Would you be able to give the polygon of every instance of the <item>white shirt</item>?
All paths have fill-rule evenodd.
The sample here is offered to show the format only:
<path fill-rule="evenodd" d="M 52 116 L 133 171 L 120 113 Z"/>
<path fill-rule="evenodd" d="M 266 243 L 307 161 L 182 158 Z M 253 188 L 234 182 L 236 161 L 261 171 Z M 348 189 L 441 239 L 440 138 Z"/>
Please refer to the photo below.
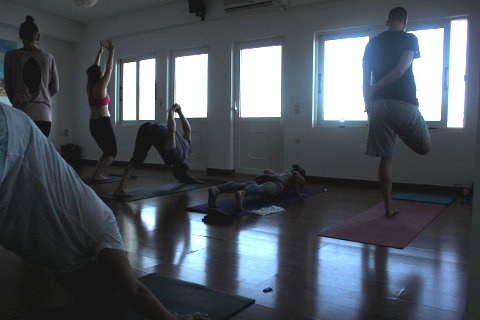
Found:
<path fill-rule="evenodd" d="M 5 113 L 8 129 L 8 143 L 3 172 L 0 177 L 0 244 L 31 262 L 56 272 L 70 272 L 80 268 L 96 258 L 97 254 L 104 248 L 125 250 L 115 217 L 112 212 L 95 193 L 91 188 L 84 184 L 76 173 L 62 158 L 51 143 L 24 113 L 0 103 L 0 109 Z"/>

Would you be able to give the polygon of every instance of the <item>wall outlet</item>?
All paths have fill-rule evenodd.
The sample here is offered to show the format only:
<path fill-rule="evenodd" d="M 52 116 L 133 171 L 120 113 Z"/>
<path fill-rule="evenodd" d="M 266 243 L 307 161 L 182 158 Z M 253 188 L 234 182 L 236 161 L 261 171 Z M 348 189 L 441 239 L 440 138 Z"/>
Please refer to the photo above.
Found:
<path fill-rule="evenodd" d="M 297 144 L 301 144 L 301 139 L 298 137 L 294 139 L 294 142 Z"/>
<path fill-rule="evenodd" d="M 62 136 L 67 137 L 69 134 L 69 130 L 68 129 L 64 129 L 61 135 Z"/>
<path fill-rule="evenodd" d="M 300 103 L 296 103 L 294 106 L 294 112 L 295 114 L 299 114 L 301 110 L 301 106 Z"/>

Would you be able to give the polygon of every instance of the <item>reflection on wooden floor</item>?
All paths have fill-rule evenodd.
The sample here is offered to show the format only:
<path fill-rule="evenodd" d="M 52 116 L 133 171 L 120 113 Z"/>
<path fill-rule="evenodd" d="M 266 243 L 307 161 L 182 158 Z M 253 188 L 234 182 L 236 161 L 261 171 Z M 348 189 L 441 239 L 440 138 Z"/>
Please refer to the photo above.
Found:
<path fill-rule="evenodd" d="M 311 198 L 284 206 L 286 211 L 265 217 L 251 216 L 241 218 L 226 226 L 207 225 L 202 222 L 203 214 L 184 211 L 185 206 L 206 203 L 207 189 L 202 189 L 132 202 L 105 201 L 115 212 L 132 264 L 138 276 L 155 272 L 256 299 L 256 304 L 235 315 L 234 320 L 272 319 L 327 319 L 354 320 L 367 319 L 458 320 L 462 318 L 466 296 L 467 262 L 471 207 L 461 205 L 459 198 L 442 212 L 412 243 L 402 250 L 319 237 L 317 233 L 321 230 L 339 223 L 377 204 L 381 199 L 377 187 L 332 183 L 321 185 L 317 183 L 309 187 L 326 187 L 328 191 Z M 44 273 L 29 266 L 21 259 L 1 248 L 0 253 L 0 319 L 10 319 L 37 308 L 55 307 L 69 301 L 60 288 Z M 153 169 L 143 169 L 136 172 L 138 179 L 128 182 L 128 188 L 173 180 L 170 173 Z M 112 192 L 116 184 L 105 184 L 92 187 L 98 192 Z M 243 176 L 214 176 L 218 178 L 242 181 L 249 177 Z M 92 167 L 86 166 L 79 171 L 82 177 L 92 171 Z M 122 167 L 113 167 L 112 172 L 121 173 Z M 265 294 L 262 290 L 269 287 L 274 290 Z M 197 172 L 197 176 L 205 178 L 205 173 Z"/>

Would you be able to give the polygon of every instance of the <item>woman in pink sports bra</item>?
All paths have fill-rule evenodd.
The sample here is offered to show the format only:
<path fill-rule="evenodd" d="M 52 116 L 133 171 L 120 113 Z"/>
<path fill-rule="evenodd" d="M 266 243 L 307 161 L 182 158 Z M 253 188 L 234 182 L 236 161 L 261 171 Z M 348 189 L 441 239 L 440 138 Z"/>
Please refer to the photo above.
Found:
<path fill-rule="evenodd" d="M 96 56 L 95 63 L 87 69 L 87 74 L 88 78 L 87 85 L 87 90 L 88 100 L 91 112 L 90 119 L 90 132 L 103 153 L 98 161 L 92 177 L 94 181 L 104 180 L 109 179 L 103 174 L 113 161 L 117 153 L 117 148 L 116 141 L 110 119 L 110 115 L 108 107 L 110 101 L 110 97 L 107 92 L 107 87 L 110 81 L 113 65 L 114 54 L 115 48 L 111 41 L 100 41 L 100 48 Z M 103 72 L 100 66 L 101 58 L 104 48 L 108 50 L 109 54 L 105 71 Z"/>

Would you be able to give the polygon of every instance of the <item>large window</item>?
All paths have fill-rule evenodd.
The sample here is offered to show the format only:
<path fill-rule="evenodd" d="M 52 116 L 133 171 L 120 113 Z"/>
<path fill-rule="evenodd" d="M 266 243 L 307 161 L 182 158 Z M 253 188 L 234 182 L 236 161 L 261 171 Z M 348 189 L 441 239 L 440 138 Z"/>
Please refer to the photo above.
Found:
<path fill-rule="evenodd" d="M 413 67 L 417 90 L 417 96 L 422 114 L 431 127 L 463 127 L 464 118 L 466 54 L 467 42 L 467 19 L 457 19 L 429 28 L 413 27 L 411 32 L 416 35 L 419 41 L 421 57 L 414 60 Z M 366 125 L 367 116 L 364 110 L 362 87 L 362 59 L 365 47 L 369 40 L 368 34 L 348 34 L 350 35 L 328 36 L 322 35 L 317 38 L 317 74 L 315 102 L 316 108 L 316 125 Z"/>
<path fill-rule="evenodd" d="M 189 50 L 172 54 L 172 79 L 173 99 L 172 103 L 178 103 L 182 108 L 184 115 L 188 118 L 206 118 L 208 111 L 208 54 L 203 50 L 197 50 L 193 51 Z"/>
<path fill-rule="evenodd" d="M 282 45 L 277 41 L 246 43 L 237 46 L 237 74 L 236 101 L 239 111 L 240 118 L 266 117 L 281 117 L 281 101 Z"/>
<path fill-rule="evenodd" d="M 155 86 L 156 63 L 155 58 L 145 58 L 147 59 L 129 60 L 125 60 L 121 61 L 120 100 L 120 116 L 122 121 L 155 120 Z"/>

